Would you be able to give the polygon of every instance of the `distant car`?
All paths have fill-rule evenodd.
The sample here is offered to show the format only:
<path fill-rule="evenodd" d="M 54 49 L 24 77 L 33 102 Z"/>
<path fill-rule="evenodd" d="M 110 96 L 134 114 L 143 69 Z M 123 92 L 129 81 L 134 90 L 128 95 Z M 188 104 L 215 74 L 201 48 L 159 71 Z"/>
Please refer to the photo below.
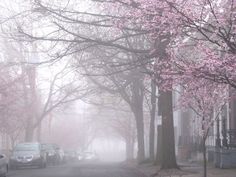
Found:
<path fill-rule="evenodd" d="M 55 151 L 56 155 L 55 153 L 56 160 L 56 164 L 60 164 L 65 162 L 65 156 L 64 152 L 62 148 L 60 148 L 60 146 L 56 144 L 51 144 L 51 145 Z"/>
<path fill-rule="evenodd" d="M 66 162 L 73 162 L 78 160 L 77 152 L 72 150 L 66 150 L 65 153 L 65 158 Z"/>
<path fill-rule="evenodd" d="M 46 168 L 46 153 L 43 149 L 41 144 L 39 143 L 19 143 L 21 144 L 17 144 L 13 150 L 13 153 L 10 158 L 10 168 L 15 169 L 19 168 L 17 167 L 35 166 L 39 167 L 40 168 Z"/>
<path fill-rule="evenodd" d="M 92 152 L 84 152 L 82 156 L 82 160 L 87 161 L 98 161 L 99 159 L 98 155 L 96 153 Z"/>
<path fill-rule="evenodd" d="M 63 149 L 62 148 L 58 148 L 57 151 L 59 155 L 59 161 L 60 159 L 59 163 L 65 163 L 65 154 Z"/>
<path fill-rule="evenodd" d="M 6 156 L 2 154 L 0 154 L 0 177 L 6 177 L 8 170 L 8 165 Z"/>
<path fill-rule="evenodd" d="M 77 153 L 77 160 L 79 161 L 83 160 L 83 155 L 81 153 Z"/>
<path fill-rule="evenodd" d="M 55 165 L 59 163 L 60 159 L 60 155 L 57 153 L 56 148 L 54 144 L 48 144 L 44 143 L 43 145 L 42 143 L 42 147 L 45 152 L 46 152 L 47 162 L 49 164 Z"/>

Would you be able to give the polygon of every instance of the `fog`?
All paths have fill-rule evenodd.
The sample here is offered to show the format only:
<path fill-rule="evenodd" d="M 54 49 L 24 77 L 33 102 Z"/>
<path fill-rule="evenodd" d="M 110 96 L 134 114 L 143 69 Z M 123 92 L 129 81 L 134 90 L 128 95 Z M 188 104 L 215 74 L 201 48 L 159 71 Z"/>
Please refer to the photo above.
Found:
<path fill-rule="evenodd" d="M 126 155 L 125 153 L 126 149 L 125 142 L 122 137 L 115 129 L 111 129 L 102 125 L 99 121 L 101 121 L 101 116 L 104 121 L 105 126 L 111 125 L 113 123 L 108 119 L 112 119 L 109 116 L 105 117 L 100 110 L 96 110 L 97 106 L 95 106 L 82 102 L 75 103 L 71 104 L 63 109 L 63 111 L 59 110 L 55 113 L 55 118 L 52 118 L 46 122 L 42 126 L 42 142 L 51 142 L 59 144 L 66 150 L 75 150 L 79 152 L 83 153 L 83 151 L 88 152 L 93 152 L 97 154 L 101 162 L 124 162 L 126 159 Z"/>
<path fill-rule="evenodd" d="M 208 161 L 218 168 L 231 168 L 236 166 L 236 109 L 235 93 L 236 85 L 236 39 L 235 0 L 109 0 L 0 0 L 0 177 L 104 177 L 184 176 L 192 173 L 207 177 Z M 209 173 L 218 174 L 217 169 L 211 168 Z"/>

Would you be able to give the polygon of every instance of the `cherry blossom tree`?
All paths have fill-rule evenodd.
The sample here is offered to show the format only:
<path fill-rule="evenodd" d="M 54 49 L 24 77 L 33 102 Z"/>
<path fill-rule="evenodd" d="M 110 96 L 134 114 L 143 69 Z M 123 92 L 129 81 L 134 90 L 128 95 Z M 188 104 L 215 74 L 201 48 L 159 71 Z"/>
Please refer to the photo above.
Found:
<path fill-rule="evenodd" d="M 168 46 L 168 50 L 172 53 L 169 64 L 177 67 L 169 74 L 171 78 L 174 73 L 180 75 L 191 75 L 198 78 L 204 78 L 219 83 L 223 83 L 235 88 L 235 65 L 235 53 L 236 49 L 235 34 L 235 0 L 229 0 L 224 1 L 218 0 L 195 0 L 197 1 L 167 0 L 158 1 L 152 0 L 121 0 L 121 1 L 112 2 L 123 7 L 125 3 L 126 15 L 128 18 L 122 20 L 123 24 L 133 24 L 142 23 L 145 30 L 149 31 L 154 41 L 160 37 L 167 34 L 170 35 L 171 40 Z M 176 51 L 186 51 L 186 46 L 193 45 L 195 52 L 205 53 L 197 58 L 200 60 L 191 61 L 187 60 L 183 61 L 183 57 L 176 57 Z M 154 56 L 158 57 L 157 47 L 151 52 Z M 164 61 L 156 60 L 161 65 L 165 65 Z M 176 68 L 180 70 L 176 72 Z"/>
<path fill-rule="evenodd" d="M 206 142 L 210 130 L 213 126 L 216 121 L 220 116 L 226 104 L 229 100 L 228 95 L 228 86 L 204 79 L 192 79 L 191 83 L 183 81 L 180 87 L 180 93 L 179 91 L 180 96 L 178 102 L 179 108 L 184 109 L 184 108 L 193 110 L 195 114 L 194 118 L 198 124 L 200 132 L 199 132 L 202 139 L 203 154 L 204 166 L 204 177 L 208 176 L 207 175 L 207 169 L 206 146 Z"/>
<path fill-rule="evenodd" d="M 184 94 L 194 94 L 189 88 L 198 88 L 198 84 L 202 85 L 202 82 L 214 82 L 216 88 L 226 87 L 227 84 L 235 89 L 235 17 L 234 13 L 235 9 L 235 3 L 233 0 L 223 1 L 217 0 L 179 1 L 165 0 L 161 1 L 147 0 L 125 0 L 110 2 L 125 9 L 127 18 L 118 20 L 117 24 L 122 24 L 121 28 L 127 25 L 138 24 L 143 24 L 142 28 L 150 33 L 151 38 L 155 41 L 156 44 L 149 57 L 156 57 L 154 72 L 158 77 L 157 82 L 162 90 L 171 90 L 176 86 L 181 85 L 183 80 L 188 87 Z M 209 102 L 210 108 L 205 104 L 201 106 L 201 120 L 205 127 L 205 123 L 209 112 L 204 110 L 212 110 L 216 106 L 214 101 L 210 103 L 208 99 L 213 95 L 203 90 L 199 91 L 194 91 L 200 95 L 199 99 L 206 99 L 202 102 Z M 225 92 L 219 94 L 209 88 L 215 95 L 213 100 L 221 98 L 220 94 L 225 97 Z M 168 54 L 163 57 L 163 50 L 166 50 Z M 164 48 L 159 44 L 167 42 Z M 207 138 L 207 133 L 204 134 L 203 140 Z M 195 101 L 191 95 L 190 100 Z M 202 129 L 207 130 L 207 127 Z M 228 90 L 222 89 L 226 92 Z"/>

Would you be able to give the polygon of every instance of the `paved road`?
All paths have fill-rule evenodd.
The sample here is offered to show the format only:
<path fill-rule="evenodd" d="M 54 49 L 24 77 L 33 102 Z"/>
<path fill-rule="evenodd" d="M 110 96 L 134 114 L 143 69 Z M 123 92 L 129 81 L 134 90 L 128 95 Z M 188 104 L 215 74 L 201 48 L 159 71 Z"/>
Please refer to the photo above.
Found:
<path fill-rule="evenodd" d="M 22 169 L 11 171 L 9 172 L 8 177 L 145 177 L 144 175 L 134 169 L 126 168 L 116 164 L 90 164 L 86 163 L 88 164 L 76 164 L 64 165 L 52 167 L 48 167 L 45 169 L 37 169 L 32 168 Z"/>

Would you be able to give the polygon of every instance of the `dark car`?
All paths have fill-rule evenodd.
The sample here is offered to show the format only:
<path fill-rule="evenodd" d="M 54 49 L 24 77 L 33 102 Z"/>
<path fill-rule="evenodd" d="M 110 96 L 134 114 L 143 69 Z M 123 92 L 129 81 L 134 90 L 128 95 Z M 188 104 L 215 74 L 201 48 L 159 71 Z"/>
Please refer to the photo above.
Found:
<path fill-rule="evenodd" d="M 6 156 L 2 154 L 0 154 L 0 177 L 6 177 L 8 170 L 8 165 Z"/>
<path fill-rule="evenodd" d="M 63 149 L 61 148 L 57 148 L 57 152 L 59 155 L 59 163 L 63 164 L 64 162 L 65 164 L 65 153 Z"/>
<path fill-rule="evenodd" d="M 39 143 L 21 143 L 17 145 L 16 145 L 10 158 L 10 167 L 14 169 L 17 169 L 18 167 L 35 166 L 42 168 L 46 168 L 46 154 L 42 147 L 43 146 Z"/>
<path fill-rule="evenodd" d="M 78 155 L 76 151 L 72 150 L 66 150 L 65 153 L 65 158 L 66 162 L 74 162 L 78 160 Z"/>
<path fill-rule="evenodd" d="M 42 144 L 42 147 L 46 153 L 47 160 L 48 164 L 50 164 L 55 165 L 59 163 L 60 159 L 59 153 L 57 152 L 56 145 L 54 144 L 48 144 L 44 143 L 46 144 Z"/>
<path fill-rule="evenodd" d="M 57 155 L 58 163 L 59 164 L 61 164 L 65 162 L 65 155 L 64 151 L 59 145 L 55 144 L 53 144 L 54 147 Z"/>

